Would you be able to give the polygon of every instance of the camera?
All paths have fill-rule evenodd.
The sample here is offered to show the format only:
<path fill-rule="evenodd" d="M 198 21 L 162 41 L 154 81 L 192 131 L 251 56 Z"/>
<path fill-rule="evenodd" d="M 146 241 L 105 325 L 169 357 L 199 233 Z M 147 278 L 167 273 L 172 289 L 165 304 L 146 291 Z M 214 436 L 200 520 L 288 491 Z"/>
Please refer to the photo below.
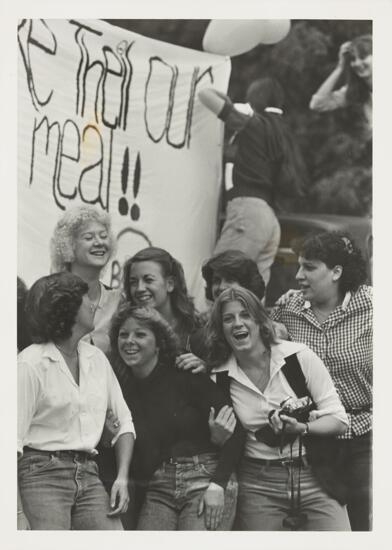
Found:
<path fill-rule="evenodd" d="M 309 419 L 309 414 L 311 410 L 315 409 L 315 405 L 310 397 L 307 396 L 297 399 L 290 397 L 281 402 L 280 407 L 279 415 L 285 415 L 289 417 L 294 418 L 299 422 L 307 422 Z"/>

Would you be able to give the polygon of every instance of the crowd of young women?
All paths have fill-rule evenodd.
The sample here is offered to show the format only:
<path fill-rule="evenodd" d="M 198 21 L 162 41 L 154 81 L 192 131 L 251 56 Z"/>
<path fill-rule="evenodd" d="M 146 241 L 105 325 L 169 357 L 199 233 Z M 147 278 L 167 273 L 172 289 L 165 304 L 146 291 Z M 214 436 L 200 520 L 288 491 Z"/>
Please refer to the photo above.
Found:
<path fill-rule="evenodd" d="M 58 221 L 51 242 L 52 274 L 38 279 L 29 291 L 18 278 L 18 529 L 256 530 L 370 530 L 372 525 L 371 489 L 372 420 L 372 299 L 363 258 L 350 235 L 330 231 L 305 237 L 297 246 L 299 291 L 288 291 L 268 313 L 263 304 L 265 284 L 260 272 L 268 272 L 271 261 L 265 264 L 237 249 L 219 249 L 202 267 L 210 310 L 198 313 L 188 292 L 182 264 L 167 251 L 153 246 L 139 251 L 124 263 L 122 288 L 110 289 L 100 280 L 115 248 L 109 215 L 89 205 L 69 209 Z M 362 37 L 341 47 L 338 66 L 310 101 L 313 109 L 326 110 L 361 101 L 368 121 L 371 107 L 371 39 Z M 203 100 L 225 105 L 227 121 L 236 114 L 226 98 L 207 96 Z M 347 64 L 348 83 L 333 91 Z M 250 121 L 240 116 L 241 132 Z M 266 198 L 251 195 L 251 203 Z M 276 108 L 266 119 L 279 115 Z"/>

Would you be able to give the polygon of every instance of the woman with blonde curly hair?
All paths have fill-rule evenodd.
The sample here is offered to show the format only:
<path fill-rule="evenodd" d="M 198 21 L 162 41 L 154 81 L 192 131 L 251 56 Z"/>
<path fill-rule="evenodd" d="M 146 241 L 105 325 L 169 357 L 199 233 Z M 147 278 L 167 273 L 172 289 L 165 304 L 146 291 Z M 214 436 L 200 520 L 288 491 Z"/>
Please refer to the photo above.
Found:
<path fill-rule="evenodd" d="M 111 222 L 109 214 L 89 205 L 80 205 L 67 210 L 57 222 L 51 241 L 51 250 L 52 272 L 68 271 L 77 275 L 89 285 L 88 295 L 95 308 L 94 324 L 96 328 L 84 338 L 99 347 L 104 352 L 109 351 L 109 339 L 108 332 L 110 320 L 118 305 L 120 297 L 120 290 L 109 288 L 100 281 L 101 274 L 108 263 L 114 251 L 115 245 L 115 240 L 111 230 Z"/>

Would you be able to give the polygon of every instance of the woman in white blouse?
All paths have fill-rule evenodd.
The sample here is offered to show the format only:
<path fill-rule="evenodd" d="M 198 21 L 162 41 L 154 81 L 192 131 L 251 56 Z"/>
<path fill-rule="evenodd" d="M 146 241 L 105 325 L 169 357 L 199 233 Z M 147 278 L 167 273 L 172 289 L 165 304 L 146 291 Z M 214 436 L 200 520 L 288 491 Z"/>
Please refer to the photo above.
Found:
<path fill-rule="evenodd" d="M 121 294 L 120 289 L 113 289 L 101 283 L 100 278 L 114 251 L 115 245 L 115 240 L 111 230 L 111 222 L 109 214 L 90 205 L 81 205 L 68 209 L 57 222 L 51 241 L 52 272 L 68 271 L 77 275 L 88 284 L 88 295 L 94 307 L 94 330 L 83 339 L 95 345 L 107 354 L 109 350 L 109 338 L 108 333 L 110 320 L 117 308 Z"/>
<path fill-rule="evenodd" d="M 128 504 L 128 471 L 133 449 L 134 429 L 131 414 L 123 398 L 119 384 L 103 352 L 80 339 L 94 329 L 94 308 L 88 296 L 88 284 L 71 273 L 63 272 L 40 278 L 30 289 L 27 299 L 27 315 L 33 344 L 23 350 L 18 356 L 18 529 L 53 529 L 62 530 L 123 529 L 118 515 L 126 511 Z M 117 475 L 109 497 L 98 476 L 97 464 L 93 459 L 101 436 L 108 407 L 113 410 L 118 420 L 119 430 L 112 442 L 117 457 Z"/>
<path fill-rule="evenodd" d="M 223 373 L 229 375 L 232 403 L 237 416 L 247 431 L 244 455 L 239 470 L 238 527 L 243 530 L 350 530 L 346 507 L 335 499 L 325 483 L 315 475 L 316 469 L 308 464 L 307 438 L 314 441 L 343 433 L 348 425 L 347 417 L 327 370 L 319 357 L 304 344 L 276 340 L 272 324 L 259 300 L 248 290 L 241 288 L 232 288 L 224 291 L 217 299 L 213 307 L 209 330 L 212 372 L 217 377 Z M 316 407 L 307 422 L 298 421 L 289 416 L 279 416 L 282 401 L 299 398 L 286 376 L 286 363 L 293 370 L 293 356 L 304 378 L 304 384 Z"/>
<path fill-rule="evenodd" d="M 339 51 L 338 62 L 336 67 L 312 97 L 310 104 L 310 109 L 321 112 L 334 110 L 352 105 L 356 105 L 360 107 L 364 116 L 366 126 L 371 133 L 372 125 L 372 35 L 361 35 L 350 42 L 346 42 L 342 44 Z M 338 84 L 344 78 L 344 84 L 339 88 L 335 89 Z"/>

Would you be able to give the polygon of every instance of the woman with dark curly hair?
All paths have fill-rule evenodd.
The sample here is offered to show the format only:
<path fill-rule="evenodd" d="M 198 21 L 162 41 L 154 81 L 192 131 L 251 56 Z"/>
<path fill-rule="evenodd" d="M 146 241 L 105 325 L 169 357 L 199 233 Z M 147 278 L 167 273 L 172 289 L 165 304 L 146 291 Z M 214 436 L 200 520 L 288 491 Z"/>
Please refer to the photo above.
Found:
<path fill-rule="evenodd" d="M 318 474 L 320 465 L 312 460 L 316 455 L 308 450 L 307 436 L 313 440 L 313 448 L 320 445 L 325 437 L 343 433 L 347 427 L 347 418 L 327 370 L 319 357 L 305 345 L 276 339 L 273 325 L 261 303 L 255 295 L 243 288 L 230 288 L 221 293 L 214 304 L 209 325 L 210 363 L 213 375 L 218 376 L 225 373 L 228 378 L 233 407 L 246 432 L 245 450 L 239 469 L 239 493 L 237 511 L 238 527 L 242 530 L 278 531 L 283 530 L 350 530 L 345 506 L 337 500 L 338 496 L 333 486 Z M 302 418 L 282 412 L 282 403 L 294 402 L 299 398 L 311 397 L 316 408 L 317 415 Z M 292 379 L 295 374 L 301 381 L 305 393 L 297 394 L 298 388 L 294 387 Z"/>
<path fill-rule="evenodd" d="M 359 107 L 362 112 L 369 131 L 371 131 L 372 123 L 372 35 L 362 35 L 348 42 L 343 43 L 340 48 L 338 62 L 337 66 L 326 80 L 312 97 L 310 104 L 312 110 L 323 112 L 351 106 Z M 343 76 L 345 79 L 345 84 L 337 90 L 334 89 Z"/>
<path fill-rule="evenodd" d="M 34 343 L 18 354 L 18 529 L 63 530 L 123 529 L 118 515 L 124 512 L 128 505 L 128 471 L 133 449 L 134 429 L 131 415 L 122 395 L 116 376 L 102 351 L 80 339 L 94 329 L 94 307 L 88 296 L 88 285 L 74 274 L 63 272 L 43 277 L 34 283 L 28 294 L 26 307 L 31 337 Z M 119 430 L 112 442 L 115 448 L 118 470 L 109 498 L 98 476 L 97 466 L 93 458 L 103 430 L 107 408 L 112 408 L 118 418 Z"/>
<path fill-rule="evenodd" d="M 109 214 L 90 205 L 80 205 L 67 210 L 57 222 L 51 241 L 52 272 L 68 271 L 80 276 L 88 285 L 88 295 L 95 309 L 94 322 L 94 329 L 90 334 L 85 336 L 84 340 L 94 344 L 106 353 L 109 348 L 109 339 L 108 335 L 110 320 L 118 305 L 120 298 L 120 290 L 108 287 L 101 282 L 100 278 L 115 249 L 115 240 L 111 230 L 111 222 Z"/>
<path fill-rule="evenodd" d="M 294 247 L 298 255 L 299 269 L 296 277 L 301 290 L 280 299 L 271 314 L 271 318 L 284 324 L 292 340 L 305 343 L 323 359 L 330 373 L 349 418 L 349 429 L 339 439 L 341 461 L 344 466 L 344 475 L 348 488 L 348 509 L 352 530 L 370 530 L 371 524 L 372 373 L 372 289 L 364 284 L 367 278 L 365 261 L 349 234 L 334 232 L 323 232 L 306 237 Z"/>
<path fill-rule="evenodd" d="M 110 334 L 113 364 L 119 378 L 123 393 L 132 413 L 137 433 L 131 471 L 139 489 L 145 492 L 137 527 L 141 530 L 227 530 L 231 528 L 235 512 L 237 485 L 231 476 L 242 452 L 243 431 L 239 425 L 230 439 L 220 449 L 210 442 L 209 421 L 211 407 L 219 409 L 228 402 L 229 396 L 205 375 L 194 376 L 175 368 L 175 359 L 178 352 L 178 338 L 156 309 L 136 306 L 124 302 L 113 317 Z"/>
<path fill-rule="evenodd" d="M 195 355 L 193 347 L 193 335 L 201 325 L 200 318 L 196 310 L 192 299 L 188 294 L 183 267 L 180 262 L 171 256 L 166 250 L 155 247 L 148 247 L 138 252 L 126 261 L 123 267 L 123 289 L 126 300 L 135 305 L 152 307 L 156 309 L 169 324 L 179 338 L 181 354 L 177 357 L 177 363 L 180 368 L 195 369 L 203 369 L 204 363 L 201 358 Z"/>

